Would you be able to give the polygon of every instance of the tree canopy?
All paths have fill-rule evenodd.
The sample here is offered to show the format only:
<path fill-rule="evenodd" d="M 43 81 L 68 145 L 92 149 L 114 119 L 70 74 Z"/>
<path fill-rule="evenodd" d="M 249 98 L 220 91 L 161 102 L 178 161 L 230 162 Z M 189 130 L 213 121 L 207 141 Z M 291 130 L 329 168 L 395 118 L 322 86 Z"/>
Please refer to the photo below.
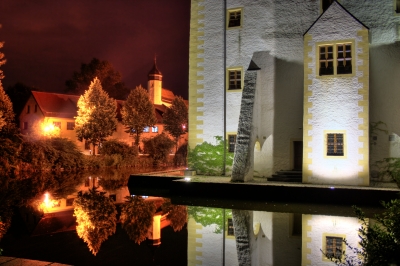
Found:
<path fill-rule="evenodd" d="M 113 65 L 109 62 L 104 60 L 100 60 L 94 57 L 89 64 L 81 64 L 80 72 L 74 72 L 72 78 L 66 81 L 67 88 L 65 92 L 75 94 L 83 94 L 86 89 L 94 78 L 97 77 L 101 82 L 104 90 L 112 97 L 116 99 L 125 99 L 129 93 L 129 90 L 126 86 L 122 81 L 122 77 L 120 73 L 114 69 Z"/>
<path fill-rule="evenodd" d="M 39 89 L 25 85 L 25 84 L 18 82 L 14 85 L 10 86 L 6 89 L 6 92 L 10 99 L 13 105 L 13 110 L 17 117 L 16 118 L 18 121 L 18 117 L 25 105 L 31 94 L 31 91 L 34 90 L 38 91 Z"/>
<path fill-rule="evenodd" d="M 5 92 L 2 85 L 1 80 L 0 82 L 0 132 L 4 134 L 8 134 L 14 132 L 16 128 L 14 122 L 15 115 L 14 114 L 11 100 L 10 99 Z"/>
<path fill-rule="evenodd" d="M 116 114 L 116 110 L 117 106 L 115 100 L 109 97 L 107 93 L 103 90 L 99 79 L 95 78 L 90 85 L 88 90 L 78 99 L 78 114 L 75 121 L 75 127 L 77 136 L 80 141 L 85 140 L 89 142 L 93 145 L 93 156 L 95 153 L 95 147 L 107 137 L 112 135 L 116 128 L 117 123 Z"/>
<path fill-rule="evenodd" d="M 154 106 L 150 100 L 147 91 L 141 86 L 139 86 L 135 89 L 131 91 L 121 111 L 122 117 L 122 122 L 126 128 L 126 132 L 134 135 L 135 143 L 138 147 L 140 142 L 140 137 L 145 127 L 151 127 L 155 125 L 157 121 L 155 114 Z"/>
<path fill-rule="evenodd" d="M 188 109 L 183 99 L 179 96 L 174 98 L 172 104 L 163 115 L 163 120 L 164 128 L 169 134 L 175 138 L 176 146 L 176 151 L 178 147 L 178 141 L 181 135 L 185 134 L 187 132 L 188 116 Z"/>

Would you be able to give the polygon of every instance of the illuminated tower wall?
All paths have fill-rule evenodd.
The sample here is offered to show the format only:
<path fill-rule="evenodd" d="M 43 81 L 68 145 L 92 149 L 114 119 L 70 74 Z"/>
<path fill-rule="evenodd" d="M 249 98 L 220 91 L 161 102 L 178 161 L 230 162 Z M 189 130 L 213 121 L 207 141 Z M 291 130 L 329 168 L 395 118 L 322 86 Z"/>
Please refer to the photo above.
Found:
<path fill-rule="evenodd" d="M 156 63 L 156 61 L 154 61 L 154 65 L 151 71 L 149 72 L 148 77 L 148 88 L 150 100 L 151 100 L 153 104 L 161 105 L 162 103 L 162 74 L 158 69 Z"/>
<path fill-rule="evenodd" d="M 304 37 L 304 109 L 303 176 L 303 183 L 317 183 L 363 185 L 369 185 L 369 140 L 368 136 L 369 116 L 369 54 L 368 29 L 335 1 L 307 32 Z"/>
<path fill-rule="evenodd" d="M 228 144 L 231 136 L 237 134 L 244 79 L 252 58 L 257 54 L 265 55 L 259 67 L 255 88 L 255 92 L 258 109 L 253 111 L 252 123 L 248 130 L 255 133 L 255 140 L 250 141 L 254 148 L 254 176 L 268 177 L 280 170 L 305 169 L 303 181 L 309 183 L 324 183 L 360 185 L 368 185 L 369 165 L 385 157 L 400 156 L 400 121 L 397 117 L 400 112 L 400 14 L 396 12 L 397 1 L 366 1 L 352 0 L 340 1 L 331 7 L 339 13 L 333 15 L 329 9 L 323 15 L 322 0 L 311 1 L 295 0 L 286 1 L 268 0 L 262 1 L 240 0 L 191 0 L 191 11 L 189 69 L 189 145 L 191 149 L 205 142 L 215 144 L 215 136 L 222 136 Z M 315 73 L 319 58 L 316 46 L 334 44 L 352 44 L 351 76 L 319 77 Z M 327 136 L 337 147 L 343 137 L 344 157 L 326 158 Z M 369 150 L 369 123 L 382 121 L 391 137 L 383 131 L 375 131 L 373 147 Z M 229 26 L 230 17 L 240 17 L 240 26 Z M 230 89 L 230 83 L 236 83 L 236 87 Z M 338 94 L 341 103 L 333 96 Z M 328 88 L 336 92 L 330 95 Z M 328 172 L 333 179 L 326 178 Z M 227 152 L 228 157 L 233 153 Z"/>

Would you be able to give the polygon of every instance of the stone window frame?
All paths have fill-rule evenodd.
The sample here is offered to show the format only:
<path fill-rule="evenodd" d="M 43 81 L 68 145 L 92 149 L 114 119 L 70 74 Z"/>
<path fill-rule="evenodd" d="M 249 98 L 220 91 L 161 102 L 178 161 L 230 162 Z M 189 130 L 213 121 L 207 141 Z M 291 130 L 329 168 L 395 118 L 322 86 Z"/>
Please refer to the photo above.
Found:
<path fill-rule="evenodd" d="M 143 128 L 143 133 L 149 133 L 149 127 L 147 126 Z"/>
<path fill-rule="evenodd" d="M 355 40 L 338 40 L 336 41 L 324 42 L 320 42 L 316 43 L 315 56 L 316 62 L 315 73 L 317 78 L 321 78 L 344 77 L 351 77 L 355 76 L 356 68 L 355 61 L 356 63 L 355 56 L 356 58 L 355 50 L 356 52 L 355 45 Z M 338 65 L 338 61 L 340 61 L 338 55 L 338 47 L 345 45 L 351 45 L 351 73 L 347 73 L 339 74 L 337 73 Z M 320 75 L 320 66 L 321 61 L 320 56 L 320 47 L 327 47 L 332 45 L 332 54 L 333 70 L 333 74 Z M 329 58 L 325 60 L 330 60 Z"/>
<path fill-rule="evenodd" d="M 232 133 L 227 133 L 227 144 L 228 152 L 230 153 L 234 153 L 235 149 L 235 147 L 237 139 L 237 133 L 235 132 L 230 132 Z M 232 143 L 230 140 L 231 137 L 235 138 L 234 139 L 234 140 Z"/>
<path fill-rule="evenodd" d="M 158 126 L 153 126 L 152 129 L 152 133 L 158 133 Z"/>
<path fill-rule="evenodd" d="M 226 18 L 226 29 L 239 29 L 243 27 L 243 7 L 239 7 L 237 8 L 233 8 L 227 9 Z M 240 25 L 236 26 L 229 26 L 231 21 L 231 13 L 232 15 L 236 13 L 237 13 L 240 12 Z"/>
<path fill-rule="evenodd" d="M 324 133 L 324 158 L 329 159 L 347 159 L 347 137 L 346 130 L 324 130 L 323 135 Z M 342 143 L 343 149 L 343 155 L 328 155 L 328 134 L 342 134 L 343 140 L 343 145 Z"/>
<path fill-rule="evenodd" d="M 343 240 L 344 239 L 346 239 L 346 235 L 342 234 L 332 233 L 323 233 L 322 238 L 322 248 L 323 252 L 322 257 L 322 261 L 330 261 L 326 255 L 327 255 L 327 249 L 328 243 L 327 243 L 329 238 L 338 239 L 342 239 L 341 248 L 341 258 L 343 258 L 343 252 L 347 251 L 346 250 L 346 246 Z M 336 243 L 335 244 L 336 246 Z"/>
<path fill-rule="evenodd" d="M 67 122 L 67 130 L 74 130 L 75 128 L 75 122 Z"/>
<path fill-rule="evenodd" d="M 235 66 L 237 67 L 231 67 L 227 68 L 226 73 L 226 90 L 229 92 L 240 92 L 243 90 L 244 84 L 244 74 L 243 67 L 239 66 Z M 233 72 L 239 72 L 240 70 L 240 88 L 230 88 L 231 79 L 230 77 L 230 73 Z"/>

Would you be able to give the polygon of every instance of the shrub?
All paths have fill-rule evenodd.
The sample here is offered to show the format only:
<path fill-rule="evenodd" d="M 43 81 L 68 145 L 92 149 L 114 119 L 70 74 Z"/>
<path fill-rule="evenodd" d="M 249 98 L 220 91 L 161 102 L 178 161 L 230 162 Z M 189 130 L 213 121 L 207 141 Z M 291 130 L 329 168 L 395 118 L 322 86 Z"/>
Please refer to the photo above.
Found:
<path fill-rule="evenodd" d="M 131 147 L 126 143 L 115 139 L 111 139 L 102 143 L 100 148 L 99 149 L 100 153 L 103 155 L 108 155 L 119 154 L 123 156 L 124 157 L 132 156 L 136 157 L 138 154 L 138 150 L 136 146 Z"/>
<path fill-rule="evenodd" d="M 169 153 L 174 146 L 175 142 L 169 138 L 166 134 L 162 133 L 150 139 L 143 140 L 145 153 L 149 155 L 149 157 L 153 159 L 155 163 L 162 162 L 167 162 Z"/>
<path fill-rule="evenodd" d="M 55 138 L 34 140 L 26 138 L 22 144 L 22 148 L 20 153 L 20 157 L 23 163 L 29 164 L 32 169 L 44 170 L 54 168 L 64 168 L 68 169 L 75 168 L 80 168 L 84 166 L 83 156 L 74 143 L 66 138 Z"/>

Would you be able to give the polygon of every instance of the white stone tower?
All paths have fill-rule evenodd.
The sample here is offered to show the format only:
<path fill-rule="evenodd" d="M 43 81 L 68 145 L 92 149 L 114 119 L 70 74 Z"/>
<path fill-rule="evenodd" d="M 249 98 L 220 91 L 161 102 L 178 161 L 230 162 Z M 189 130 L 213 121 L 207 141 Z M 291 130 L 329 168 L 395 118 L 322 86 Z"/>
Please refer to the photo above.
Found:
<path fill-rule="evenodd" d="M 148 87 L 149 95 L 150 99 L 153 104 L 161 105 L 162 103 L 162 74 L 158 69 L 156 63 L 156 59 L 154 59 L 154 65 L 152 69 L 150 71 L 148 75 Z"/>

